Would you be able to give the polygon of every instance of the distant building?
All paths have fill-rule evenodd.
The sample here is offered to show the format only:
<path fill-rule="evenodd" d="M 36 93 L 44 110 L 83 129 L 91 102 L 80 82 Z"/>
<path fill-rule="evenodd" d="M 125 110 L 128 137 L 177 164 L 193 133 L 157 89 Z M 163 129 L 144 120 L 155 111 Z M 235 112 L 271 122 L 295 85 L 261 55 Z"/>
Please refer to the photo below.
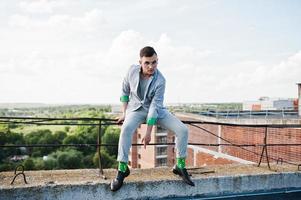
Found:
<path fill-rule="evenodd" d="M 136 168 L 151 168 L 165 166 L 173 166 L 175 162 L 175 151 L 174 146 L 162 145 L 158 145 L 156 146 L 152 145 L 148 145 L 145 150 L 143 146 L 132 146 L 130 153 L 129 159 L 129 163 L 131 167 Z M 163 128 L 159 126 L 155 126 L 152 131 L 151 136 L 152 138 L 150 143 L 173 143 L 175 139 L 174 135 L 170 132 Z M 133 138 L 133 143 L 140 143 L 146 131 L 147 124 L 142 124 L 137 130 Z"/>
<path fill-rule="evenodd" d="M 254 101 L 247 101 L 243 102 L 243 110 L 261 111 L 262 110 L 297 110 L 298 106 L 298 99 L 290 98 L 286 99 L 276 98 L 262 97 L 258 99 L 260 100 Z"/>
<path fill-rule="evenodd" d="M 300 118 L 301 116 L 301 83 L 297 83 L 298 87 L 298 102 L 296 103 L 298 111 L 298 114 Z"/>
<path fill-rule="evenodd" d="M 30 157 L 27 155 L 15 155 L 11 157 L 10 160 L 10 161 L 19 162 L 17 161 L 22 161 Z"/>
<path fill-rule="evenodd" d="M 132 146 L 130 153 L 129 160 L 129 165 L 133 168 L 149 168 L 160 167 L 164 166 L 171 167 L 176 163 L 176 150 L 174 145 L 148 145 L 145 150 L 143 146 Z M 217 149 L 208 148 L 204 148 L 200 146 L 192 145 L 188 145 L 186 162 L 188 166 L 203 166 L 215 164 L 243 163 L 250 163 L 250 162 L 225 154 Z M 151 135 L 151 143 L 175 143 L 175 135 L 171 132 L 159 126 L 154 126 Z M 217 141 L 215 137 L 211 136 L 209 138 L 206 136 L 204 137 L 200 130 L 190 126 L 188 126 L 189 130 L 189 143 L 197 142 L 202 143 L 206 142 L 211 143 L 216 143 Z M 143 123 L 136 131 L 133 137 L 132 144 L 141 143 L 141 140 L 145 134 L 147 125 Z M 217 126 L 213 126 L 209 125 L 209 129 L 213 128 L 215 132 L 218 131 Z"/>
<path fill-rule="evenodd" d="M 111 114 L 121 114 L 122 112 L 122 105 L 120 104 L 114 104 L 112 105 L 111 106 Z"/>

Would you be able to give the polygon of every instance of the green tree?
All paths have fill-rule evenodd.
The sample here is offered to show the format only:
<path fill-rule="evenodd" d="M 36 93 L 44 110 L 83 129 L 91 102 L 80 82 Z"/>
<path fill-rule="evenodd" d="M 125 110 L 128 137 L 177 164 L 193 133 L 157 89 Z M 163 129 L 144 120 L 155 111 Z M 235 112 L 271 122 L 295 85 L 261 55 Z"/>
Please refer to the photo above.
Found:
<path fill-rule="evenodd" d="M 45 169 L 45 165 L 43 160 L 40 156 L 39 158 L 32 159 L 34 160 L 34 169 L 37 170 L 41 170 Z"/>
<path fill-rule="evenodd" d="M 64 138 L 63 143 L 64 144 L 80 144 L 84 143 L 84 140 L 80 137 L 79 137 L 76 135 L 68 135 L 68 136 Z M 75 149 L 77 148 L 72 148 Z"/>
<path fill-rule="evenodd" d="M 3 171 L 11 171 L 15 169 L 16 165 L 16 163 L 8 162 L 0 164 L 0 172 Z"/>
<path fill-rule="evenodd" d="M 115 126 L 109 126 L 106 130 L 106 131 L 102 138 L 102 143 L 107 144 L 119 145 L 118 144 L 120 132 L 120 128 L 119 128 Z M 118 150 L 118 146 L 105 146 L 104 148 L 108 154 L 114 157 L 115 158 L 117 158 Z"/>
<path fill-rule="evenodd" d="M 0 130 L 0 144 L 3 145 L 9 145 L 24 144 L 24 141 L 23 134 L 19 133 L 11 132 L 1 132 Z M 21 154 L 21 152 L 20 148 L 16 148 L 12 147 L 11 148 L 7 147 L 8 148 L 4 148 L 0 149 L 0 161 L 8 157 L 8 156 L 19 155 Z"/>
<path fill-rule="evenodd" d="M 0 124 L 0 132 L 9 132 L 9 126 L 6 124 Z"/>
<path fill-rule="evenodd" d="M 55 139 L 54 135 L 52 135 L 51 131 L 47 129 L 45 129 L 41 130 L 33 131 L 27 134 L 24 139 L 25 139 L 26 144 L 30 145 L 39 144 L 53 144 L 55 143 Z M 55 150 L 56 148 L 50 147 L 44 148 L 46 147 L 38 147 L 36 148 L 29 148 L 29 154 L 31 154 L 33 156 L 40 156 L 47 155 L 51 152 Z"/>
<path fill-rule="evenodd" d="M 98 127 L 92 126 L 80 126 L 76 128 L 75 131 L 74 135 L 82 142 L 80 143 L 91 144 L 95 144 L 97 141 Z M 83 155 L 88 155 L 95 152 L 96 151 L 96 147 L 94 146 L 91 146 L 87 147 L 83 148 L 85 149 L 81 149 L 81 151 L 85 154 Z"/>
<path fill-rule="evenodd" d="M 85 156 L 84 155 L 83 162 L 84 168 L 95 168 L 96 166 L 93 161 L 94 155 L 95 154 L 90 154 Z"/>
<path fill-rule="evenodd" d="M 67 137 L 67 133 L 63 131 L 56 131 L 53 135 L 55 142 L 55 144 L 63 144 L 63 140 Z"/>
<path fill-rule="evenodd" d="M 65 126 L 67 127 L 64 127 L 65 132 L 69 132 L 70 130 L 70 126 Z"/>
<path fill-rule="evenodd" d="M 82 168 L 83 164 L 82 165 L 82 160 L 83 156 L 82 153 L 76 150 L 72 149 L 68 150 L 70 151 L 59 152 L 57 157 L 58 167 L 62 169 L 73 169 Z"/>
<path fill-rule="evenodd" d="M 17 144 L 24 144 L 25 140 L 24 141 L 24 137 L 22 133 L 10 132 L 8 133 L 7 134 L 7 141 L 8 143 Z"/>
<path fill-rule="evenodd" d="M 35 166 L 33 159 L 29 158 L 23 161 L 24 169 L 25 170 L 32 170 L 36 167 Z"/>
<path fill-rule="evenodd" d="M 58 164 L 57 159 L 53 158 L 55 157 L 49 156 L 48 157 L 45 161 L 44 159 L 44 169 L 46 170 L 50 170 L 58 168 Z"/>
<path fill-rule="evenodd" d="M 115 158 L 114 157 L 109 155 L 105 150 L 101 150 L 101 159 L 102 167 L 105 168 L 116 168 L 118 164 Z M 99 164 L 98 163 L 99 160 L 98 153 L 95 153 L 93 159 L 93 161 L 94 165 L 98 167 Z"/>

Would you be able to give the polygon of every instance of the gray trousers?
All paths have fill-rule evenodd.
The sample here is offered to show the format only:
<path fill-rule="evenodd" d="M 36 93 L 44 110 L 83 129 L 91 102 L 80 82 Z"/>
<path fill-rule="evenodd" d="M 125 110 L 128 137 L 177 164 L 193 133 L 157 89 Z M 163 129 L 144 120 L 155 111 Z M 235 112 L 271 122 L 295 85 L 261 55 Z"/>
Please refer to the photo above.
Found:
<path fill-rule="evenodd" d="M 135 111 L 127 113 L 123 124 L 121 129 L 121 133 L 119 139 L 118 154 L 117 161 L 122 162 L 128 162 L 128 156 L 132 143 L 132 139 L 133 135 L 140 124 L 145 123 L 148 112 L 145 109 L 141 108 Z M 180 120 L 170 113 L 171 112 L 166 111 L 166 114 L 164 118 L 160 118 L 157 120 L 157 124 L 164 128 L 165 128 L 173 132 L 176 136 L 175 146 L 177 151 L 176 156 L 178 158 L 186 158 L 187 154 L 188 130 L 187 126 L 180 121 Z M 146 133 L 142 133 L 142 138 L 144 135 Z"/>

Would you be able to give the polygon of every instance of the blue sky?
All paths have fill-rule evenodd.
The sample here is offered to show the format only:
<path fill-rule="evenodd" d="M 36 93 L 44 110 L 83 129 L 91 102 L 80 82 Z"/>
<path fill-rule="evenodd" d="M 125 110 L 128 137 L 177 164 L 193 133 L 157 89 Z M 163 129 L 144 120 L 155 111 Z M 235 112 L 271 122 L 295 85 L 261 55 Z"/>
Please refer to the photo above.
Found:
<path fill-rule="evenodd" d="M 167 79 L 165 103 L 200 102 L 233 102 L 257 99 L 261 96 L 297 98 L 297 82 L 301 82 L 301 25 L 301 2 L 296 0 L 278 1 L 237 1 L 182 0 L 178 1 L 168 0 L 131 0 L 127 1 L 109 0 L 91 1 L 61 0 L 8 0 L 0 2 L 0 102 L 87 103 L 118 103 L 122 78 L 131 64 L 138 63 L 138 51 L 145 45 L 153 45 L 159 54 L 159 68 Z"/>

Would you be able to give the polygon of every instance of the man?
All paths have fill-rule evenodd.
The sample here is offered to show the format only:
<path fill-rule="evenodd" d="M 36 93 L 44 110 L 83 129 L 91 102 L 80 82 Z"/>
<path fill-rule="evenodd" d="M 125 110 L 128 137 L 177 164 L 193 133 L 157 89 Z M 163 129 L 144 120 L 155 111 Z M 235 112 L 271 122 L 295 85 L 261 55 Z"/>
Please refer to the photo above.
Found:
<path fill-rule="evenodd" d="M 165 88 L 165 79 L 157 68 L 158 62 L 157 54 L 152 47 L 146 46 L 140 50 L 140 56 L 139 65 L 132 65 L 128 71 L 122 85 L 122 94 L 120 99 L 123 104 L 123 115 L 119 118 L 118 122 L 124 121 L 122 126 L 119 140 L 118 155 L 117 159 L 119 162 L 117 177 L 111 182 L 111 190 L 116 191 L 121 188 L 124 180 L 130 173 L 130 171 L 127 165 L 129 152 L 132 142 L 132 136 L 139 125 L 146 122 L 147 124 L 147 129 L 142 141 L 144 144 L 144 149 L 151 140 L 151 132 L 154 125 L 158 124 L 163 127 L 170 130 L 176 134 L 177 164 L 173 167 L 173 172 L 181 177 L 189 185 L 194 186 L 194 185 L 189 176 L 185 167 L 185 160 L 187 152 L 188 130 L 186 126 L 178 119 L 164 108 L 163 103 Z"/>

